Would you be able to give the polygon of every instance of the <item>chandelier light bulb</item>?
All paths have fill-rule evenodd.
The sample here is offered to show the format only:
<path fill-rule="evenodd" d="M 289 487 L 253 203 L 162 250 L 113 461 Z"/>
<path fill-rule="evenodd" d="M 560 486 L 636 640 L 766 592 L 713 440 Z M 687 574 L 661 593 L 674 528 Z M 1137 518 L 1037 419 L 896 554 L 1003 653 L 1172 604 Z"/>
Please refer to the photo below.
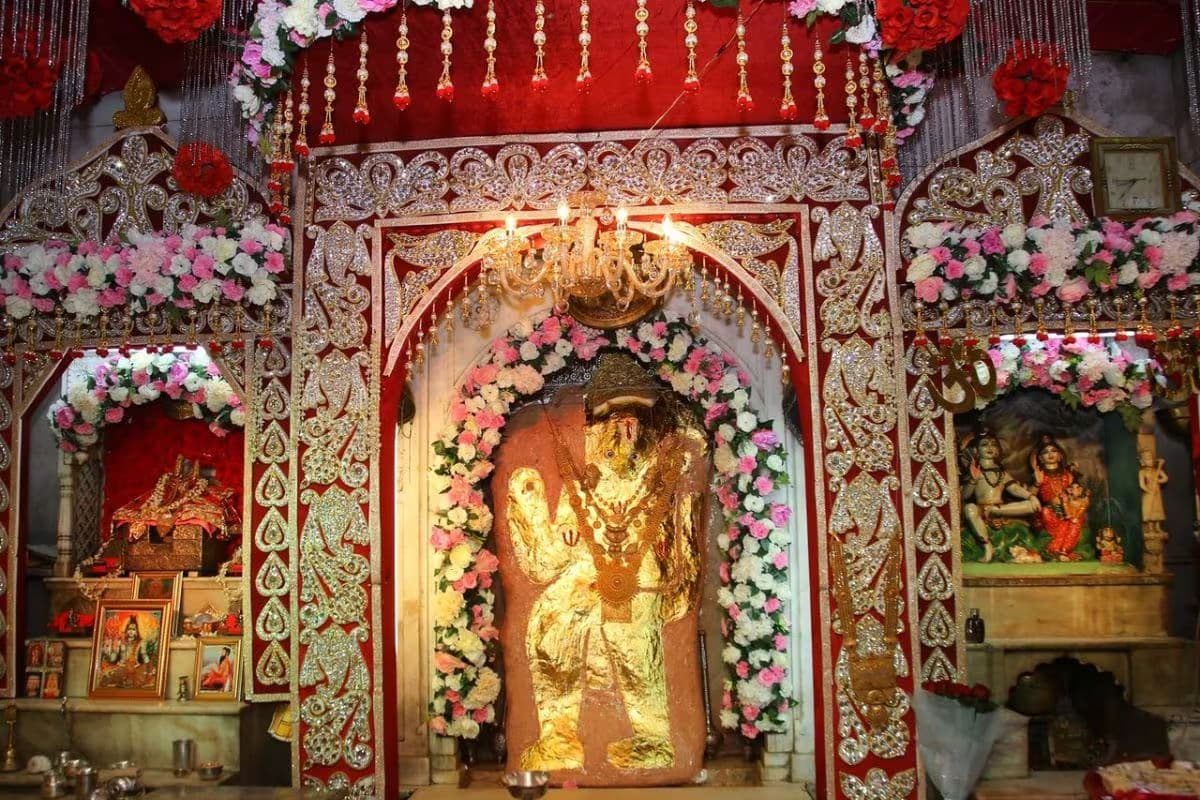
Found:
<path fill-rule="evenodd" d="M 665 215 L 663 219 L 662 226 L 664 239 L 671 243 L 676 243 L 678 236 L 673 223 L 669 215 Z"/>
<path fill-rule="evenodd" d="M 570 210 L 568 205 L 565 201 L 560 203 L 557 210 L 558 212 L 558 217 L 561 225 L 566 226 L 569 219 Z"/>
<path fill-rule="evenodd" d="M 507 234 L 511 237 L 516 234 L 517 222 L 515 215 L 510 214 L 506 218 L 506 222 L 505 222 Z"/>
<path fill-rule="evenodd" d="M 628 220 L 628 213 L 627 209 L 623 207 L 619 207 L 616 212 L 617 229 L 620 231 L 624 231 L 626 229 Z"/>

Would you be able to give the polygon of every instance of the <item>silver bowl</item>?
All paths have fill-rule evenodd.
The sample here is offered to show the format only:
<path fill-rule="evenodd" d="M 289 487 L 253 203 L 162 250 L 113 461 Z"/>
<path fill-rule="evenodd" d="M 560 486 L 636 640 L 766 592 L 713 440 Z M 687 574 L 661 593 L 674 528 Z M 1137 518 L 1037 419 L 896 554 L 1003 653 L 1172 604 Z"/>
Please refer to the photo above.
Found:
<path fill-rule="evenodd" d="M 519 800 L 536 800 L 544 796 L 548 790 L 549 773 L 542 771 L 519 771 L 504 774 L 503 782 L 510 796 Z"/>
<path fill-rule="evenodd" d="M 223 765 L 218 762 L 204 762 L 197 766 L 196 773 L 201 780 L 210 781 L 216 780 L 221 776 L 223 769 Z"/>

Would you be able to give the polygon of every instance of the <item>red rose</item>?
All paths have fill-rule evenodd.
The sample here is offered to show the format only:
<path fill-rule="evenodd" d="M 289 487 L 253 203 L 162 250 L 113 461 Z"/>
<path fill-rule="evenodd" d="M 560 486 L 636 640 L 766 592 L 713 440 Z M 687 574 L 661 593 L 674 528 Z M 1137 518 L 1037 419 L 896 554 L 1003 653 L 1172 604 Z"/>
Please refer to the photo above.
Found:
<path fill-rule="evenodd" d="M 969 12 L 968 0 L 876 0 L 876 13 L 884 46 L 904 55 L 915 50 L 929 50 L 955 39 L 961 34 Z"/>
<path fill-rule="evenodd" d="M 142 17 L 147 27 L 167 43 L 188 43 L 194 41 L 218 20 L 221 14 L 222 0 L 129 0 L 130 7 Z"/>
<path fill-rule="evenodd" d="M 1057 48 L 1040 42 L 1027 42 L 1016 40 L 1004 60 L 994 72 L 992 82 L 997 98 L 1004 103 L 1006 113 L 1010 116 L 1038 116 L 1060 101 L 1066 90 L 1070 73 L 1070 66 L 1066 64 Z"/>
<path fill-rule="evenodd" d="M 0 119 L 28 117 L 51 106 L 53 99 L 53 91 L 58 75 L 58 68 L 51 65 L 46 55 L 34 55 L 27 51 L 23 53 L 7 53 L 0 61 L 0 85 L 4 85 L 4 91 L 0 93 Z M 14 37 L 22 36 L 19 32 Z"/>
<path fill-rule="evenodd" d="M 179 187 L 184 191 L 206 198 L 216 197 L 225 191 L 231 184 L 233 177 L 233 170 L 226 156 L 217 148 L 205 142 L 193 142 L 182 145 L 177 152 L 172 170 L 172 174 Z"/>

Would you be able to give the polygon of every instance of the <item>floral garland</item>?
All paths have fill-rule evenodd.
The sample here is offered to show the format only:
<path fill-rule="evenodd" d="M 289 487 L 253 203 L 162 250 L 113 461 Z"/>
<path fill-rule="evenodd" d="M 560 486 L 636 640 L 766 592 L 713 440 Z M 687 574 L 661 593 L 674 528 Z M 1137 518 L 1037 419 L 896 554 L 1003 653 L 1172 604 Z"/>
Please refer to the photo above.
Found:
<path fill-rule="evenodd" d="M 58 306 L 75 319 L 86 320 L 109 309 L 122 307 L 138 314 L 160 306 L 187 309 L 224 300 L 263 306 L 277 298 L 277 276 L 286 270 L 287 229 L 254 221 L 236 228 L 185 226 L 177 235 L 160 232 L 130 234 L 127 242 L 100 242 L 89 240 L 74 244 L 56 239 L 24 246 L 4 255 L 0 273 L 0 303 L 9 317 L 20 320 L 36 312 L 48 314 Z"/>
<path fill-rule="evenodd" d="M 193 416 L 206 421 L 214 435 L 223 436 L 232 428 L 244 426 L 245 412 L 239 397 L 203 351 L 154 354 L 139 350 L 129 356 L 112 357 L 95 365 L 83 379 L 71 383 L 61 398 L 50 406 L 48 418 L 60 449 L 65 452 L 79 451 L 97 443 L 104 425 L 122 422 L 129 408 L 144 405 L 163 397 L 192 404 Z"/>
<path fill-rule="evenodd" d="M 1122 286 L 1144 291 L 1163 283 L 1174 293 L 1200 284 L 1200 202 L 1190 200 L 1186 209 L 1168 217 L 1146 218 L 1130 222 L 1100 219 L 1081 224 L 1035 216 L 1028 225 L 1018 223 L 984 226 L 925 222 L 909 228 L 904 237 L 915 253 L 908 264 L 905 280 L 913 286 L 917 298 L 926 303 L 978 297 L 1004 304 L 1054 293 L 1062 302 L 1075 304 L 1091 295 L 1110 292 Z"/>
<path fill-rule="evenodd" d="M 489 360 L 471 369 L 450 406 L 451 423 L 435 443 L 432 484 L 441 501 L 430 540 L 434 550 L 435 673 L 431 728 L 440 735 L 475 739 L 481 723 L 493 722 L 501 678 L 490 666 L 498 636 L 494 618 L 493 575 L 499 566 L 497 556 L 483 546 L 494 521 L 480 485 L 494 470 L 492 458 L 513 403 L 542 390 L 546 376 L 562 370 L 570 360 L 592 361 L 603 347 L 614 345 L 655 369 L 656 375 L 693 404 L 714 436 L 715 490 L 727 527 L 717 538 L 726 558 L 720 566 L 719 604 L 725 609 L 723 659 L 731 670 L 722 698 L 721 723 L 751 739 L 762 733 L 785 730 L 791 701 L 786 604 L 790 596 L 788 561 L 790 507 L 767 499 L 776 487 L 787 484 L 785 452 L 770 423 L 749 409 L 749 376 L 726 354 L 692 335 L 683 321 L 661 317 L 618 332 L 612 340 L 566 316 L 552 314 L 533 322 L 523 321 L 493 343 Z"/>
<path fill-rule="evenodd" d="M 1159 363 L 1152 358 L 1136 358 L 1109 339 L 1096 341 L 1083 337 L 1073 337 L 1005 341 L 989 348 L 988 354 L 996 370 L 996 398 L 1020 388 L 1039 388 L 1051 392 L 1072 408 L 1095 408 L 1101 412 L 1117 411 L 1130 430 L 1136 430 L 1141 424 L 1142 411 L 1152 405 L 1154 385 L 1166 385 L 1166 378 Z M 980 408 L 989 402 L 980 400 Z"/>
<path fill-rule="evenodd" d="M 297 53 L 330 36 L 345 37 L 369 14 L 389 10 L 400 0 L 337 0 L 319 3 L 314 0 L 263 0 L 257 8 L 248 39 L 230 78 L 234 94 L 249 125 L 248 134 L 251 142 L 257 142 L 278 98 L 288 87 Z M 472 8 L 473 0 L 411 0 L 416 6 L 435 6 L 440 10 Z"/>
<path fill-rule="evenodd" d="M 222 10 L 222 0 L 129 0 L 129 7 L 142 18 L 148 28 L 160 37 L 164 42 L 186 44 L 194 41 L 220 18 Z"/>

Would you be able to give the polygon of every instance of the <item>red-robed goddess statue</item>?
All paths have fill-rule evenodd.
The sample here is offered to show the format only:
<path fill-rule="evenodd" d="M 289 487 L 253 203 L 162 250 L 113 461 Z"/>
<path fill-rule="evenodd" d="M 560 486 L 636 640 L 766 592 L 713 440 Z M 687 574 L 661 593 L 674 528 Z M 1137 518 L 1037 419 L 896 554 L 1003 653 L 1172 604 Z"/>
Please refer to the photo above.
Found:
<path fill-rule="evenodd" d="M 1082 558 L 1075 550 L 1081 539 L 1090 500 L 1090 492 L 1080 481 L 1079 476 L 1073 465 L 1068 464 L 1066 453 L 1052 436 L 1043 435 L 1033 453 L 1031 463 L 1041 506 L 1035 517 L 1036 523 L 1051 538 L 1046 550 L 1049 557 L 1062 561 L 1078 561 Z"/>

